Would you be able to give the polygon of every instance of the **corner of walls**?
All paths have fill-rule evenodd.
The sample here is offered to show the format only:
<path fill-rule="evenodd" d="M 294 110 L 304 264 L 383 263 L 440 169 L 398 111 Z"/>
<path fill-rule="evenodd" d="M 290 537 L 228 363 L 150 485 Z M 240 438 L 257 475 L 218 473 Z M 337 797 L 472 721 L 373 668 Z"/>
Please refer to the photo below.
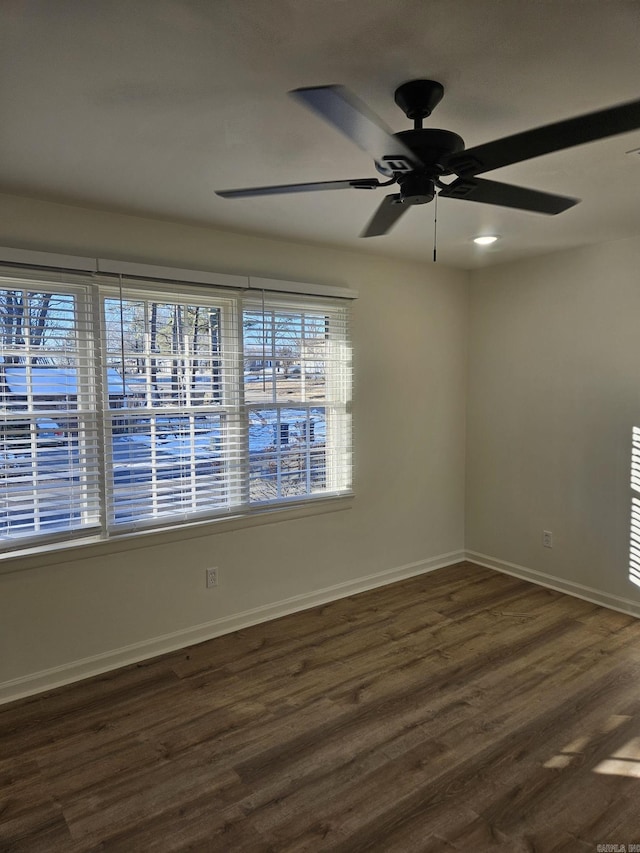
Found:
<path fill-rule="evenodd" d="M 634 492 L 630 485 L 633 427 L 640 427 L 640 396 L 638 389 L 640 290 L 636 273 L 640 265 L 640 238 L 632 238 L 497 266 L 473 272 L 470 306 L 468 417 L 466 481 L 466 546 L 468 558 L 639 616 L 640 590 L 631 574 L 631 503 Z M 553 532 L 553 548 L 543 547 L 543 529 Z"/>

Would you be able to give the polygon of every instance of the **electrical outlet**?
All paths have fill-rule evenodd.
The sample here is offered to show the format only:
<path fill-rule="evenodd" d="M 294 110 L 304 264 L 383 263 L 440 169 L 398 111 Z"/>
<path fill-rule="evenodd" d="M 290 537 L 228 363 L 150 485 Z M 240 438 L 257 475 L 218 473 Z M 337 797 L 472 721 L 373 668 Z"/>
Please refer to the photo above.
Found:
<path fill-rule="evenodd" d="M 552 532 L 547 530 L 543 530 L 543 546 L 547 548 L 553 548 L 553 536 Z"/>
<path fill-rule="evenodd" d="M 218 568 L 216 567 L 206 569 L 206 584 L 207 588 L 217 587 L 218 583 Z"/>

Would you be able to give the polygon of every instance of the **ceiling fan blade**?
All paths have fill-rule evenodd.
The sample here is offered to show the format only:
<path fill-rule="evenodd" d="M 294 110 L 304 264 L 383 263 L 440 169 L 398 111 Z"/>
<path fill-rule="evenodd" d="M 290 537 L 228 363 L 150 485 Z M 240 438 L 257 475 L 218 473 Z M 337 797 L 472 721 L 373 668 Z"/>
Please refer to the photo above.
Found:
<path fill-rule="evenodd" d="M 635 130 L 640 128 L 640 99 L 613 107 L 523 132 L 468 149 L 450 157 L 446 165 L 447 171 L 461 176 L 474 175 L 589 142 Z"/>
<path fill-rule="evenodd" d="M 376 178 L 366 178 L 364 179 L 357 179 L 321 182 L 273 186 L 216 191 L 216 194 L 224 198 L 238 198 L 255 196 L 283 194 L 325 190 L 346 189 L 374 189 L 382 185 Z"/>
<path fill-rule="evenodd" d="M 508 184 L 472 177 L 463 177 L 458 179 L 439 192 L 440 197 L 456 198 L 548 214 L 557 214 L 564 211 L 578 203 L 578 199 L 561 196 Z"/>
<path fill-rule="evenodd" d="M 386 234 L 406 211 L 410 205 L 402 203 L 400 194 L 389 194 L 384 198 L 367 226 L 360 236 L 365 237 L 380 236 Z"/>
<path fill-rule="evenodd" d="M 395 137 L 392 131 L 367 106 L 348 90 L 341 86 L 326 86 L 294 89 L 290 94 L 344 134 L 377 162 L 387 165 L 391 172 L 411 171 L 414 167 L 420 167 L 422 163 L 411 150 Z"/>

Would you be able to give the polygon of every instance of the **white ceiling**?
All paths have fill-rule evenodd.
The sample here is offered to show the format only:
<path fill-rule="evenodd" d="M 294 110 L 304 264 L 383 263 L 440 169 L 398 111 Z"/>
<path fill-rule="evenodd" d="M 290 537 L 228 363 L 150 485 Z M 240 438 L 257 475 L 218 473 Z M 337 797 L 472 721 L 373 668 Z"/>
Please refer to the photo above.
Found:
<path fill-rule="evenodd" d="M 377 176 L 366 154 L 286 94 L 291 88 L 340 83 L 352 90 L 396 131 L 411 127 L 392 99 L 396 85 L 420 76 L 442 81 L 446 96 L 427 124 L 460 133 L 468 147 L 529 128 L 640 97 L 640 3 L 636 0 L 101 0 L 1 0 L 0 9 L 0 192 L 49 198 L 122 211 L 431 261 L 434 205 L 413 208 L 386 237 L 362 239 L 357 237 L 387 190 L 367 192 L 353 190 L 227 201 L 214 195 L 214 189 Z M 490 173 L 486 177 L 583 199 L 577 207 L 555 217 L 442 198 L 438 208 L 438 261 L 466 268 L 640 234 L 640 156 L 624 153 L 640 146 L 639 131 L 549 155 Z M 473 235 L 489 232 L 502 235 L 496 246 L 481 251 L 470 242 Z"/>

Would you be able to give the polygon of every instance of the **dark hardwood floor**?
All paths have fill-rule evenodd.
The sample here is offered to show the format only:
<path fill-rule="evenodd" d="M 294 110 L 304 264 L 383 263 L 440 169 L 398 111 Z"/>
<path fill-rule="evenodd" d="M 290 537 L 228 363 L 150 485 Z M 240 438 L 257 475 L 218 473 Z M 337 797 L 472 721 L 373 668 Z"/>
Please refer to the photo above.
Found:
<path fill-rule="evenodd" d="M 343 853 L 362 851 L 596 851 L 596 844 L 640 844 L 640 621 L 470 564 L 464 563 L 242 631 L 33 698 L 0 707 L 0 850 L 50 853 L 188 851 L 339 851 Z"/>

